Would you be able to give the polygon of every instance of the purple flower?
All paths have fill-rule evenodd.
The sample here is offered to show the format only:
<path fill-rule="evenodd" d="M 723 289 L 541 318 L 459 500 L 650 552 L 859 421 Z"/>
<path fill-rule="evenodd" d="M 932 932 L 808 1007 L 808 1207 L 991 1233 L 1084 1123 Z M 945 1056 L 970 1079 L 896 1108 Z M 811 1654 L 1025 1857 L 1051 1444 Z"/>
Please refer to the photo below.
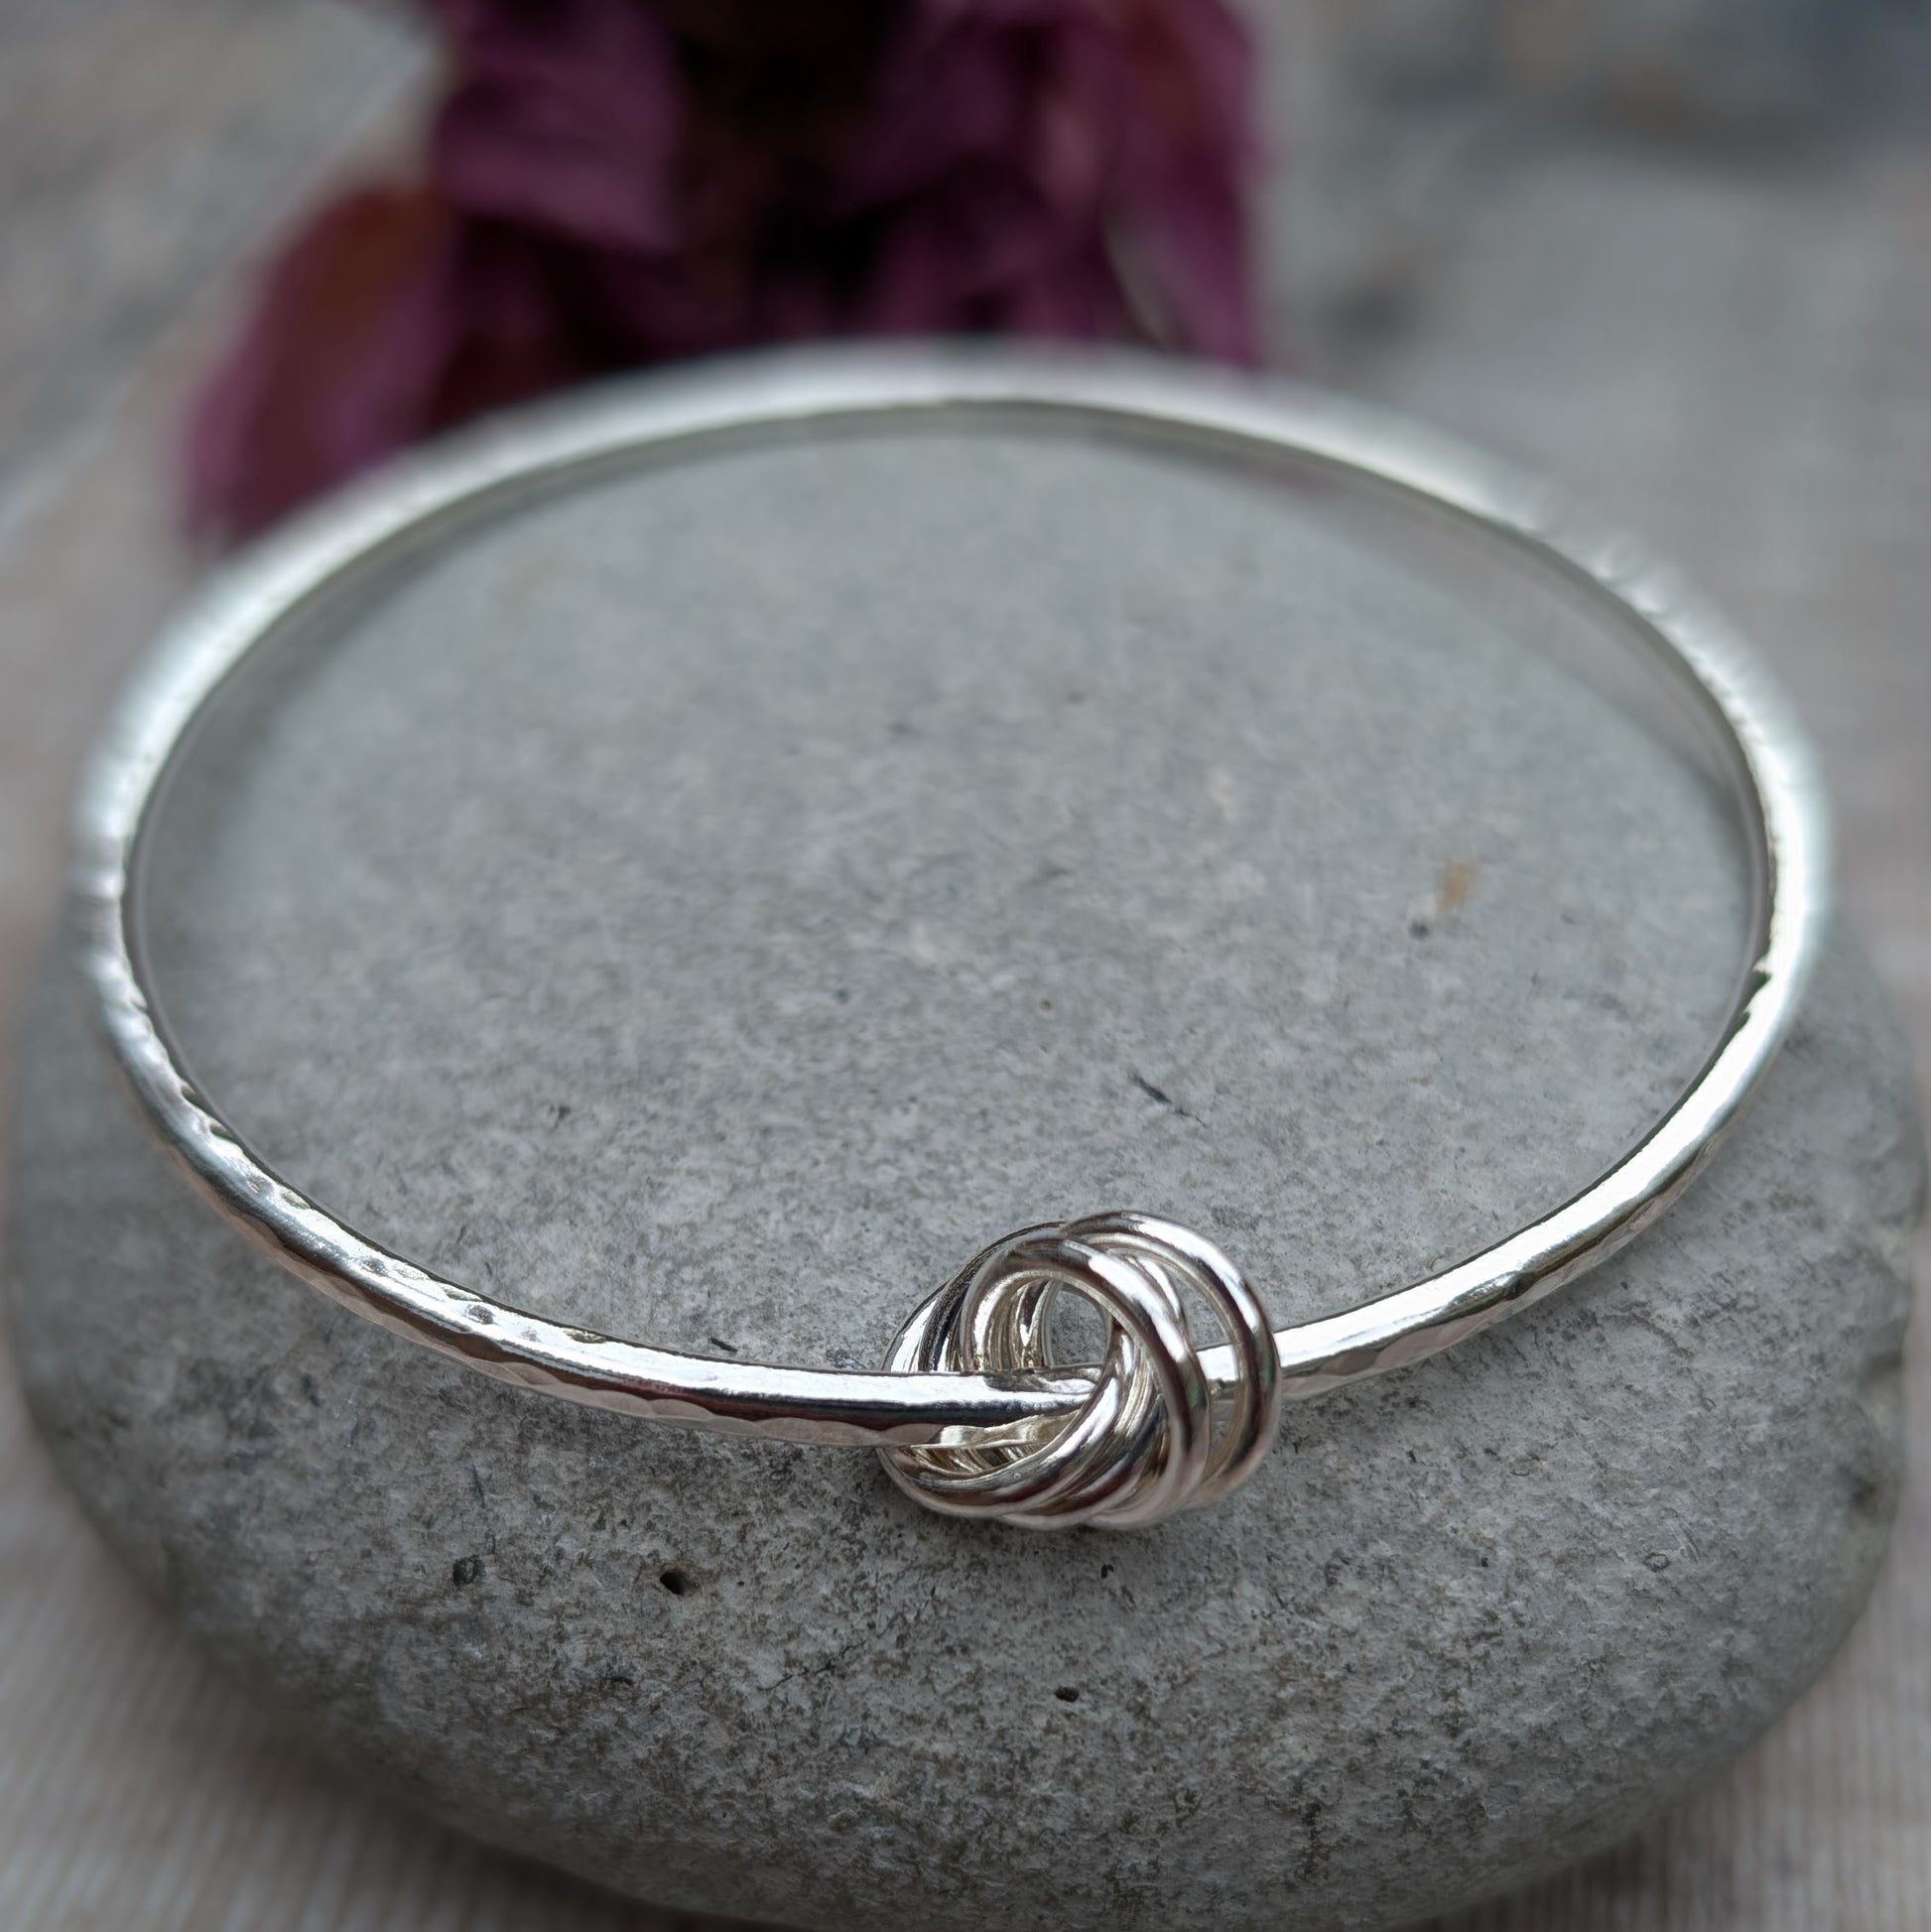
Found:
<path fill-rule="evenodd" d="M 423 0 L 449 49 L 451 69 L 417 185 L 354 190 L 311 217 L 270 265 L 242 334 L 209 382 L 191 425 L 187 496 L 199 525 L 243 535 L 396 449 L 488 409 L 602 372 L 754 343 L 823 335 L 984 331 L 1139 339 L 1239 361 L 1258 353 L 1243 202 L 1257 155 L 1248 110 L 1250 48 L 1223 0 L 845 0 L 801 9 L 786 0 Z"/>

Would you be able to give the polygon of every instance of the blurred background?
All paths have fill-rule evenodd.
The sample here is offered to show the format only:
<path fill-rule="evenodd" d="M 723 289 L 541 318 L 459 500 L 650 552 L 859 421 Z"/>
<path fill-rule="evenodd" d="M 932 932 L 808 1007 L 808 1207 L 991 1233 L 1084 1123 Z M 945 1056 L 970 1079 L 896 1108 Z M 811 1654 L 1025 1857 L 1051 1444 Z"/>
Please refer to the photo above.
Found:
<path fill-rule="evenodd" d="M 66 802 L 76 762 L 120 673 L 217 548 L 389 450 L 486 407 L 608 370 L 781 336 L 951 327 L 1121 336 L 1330 380 L 1412 411 L 1551 473 L 1687 564 L 1776 660 L 1824 744 L 1839 810 L 1843 895 L 1931 1065 L 1931 7 L 1901 0 L 0 0 L 0 1065 L 57 899 Z M 25 1928 L 663 1927 L 671 1925 L 379 1808 L 290 1747 L 190 1653 L 91 1541 L 0 1376 L 0 1926 Z M 1905 1932 L 1931 1923 L 1931 1511 L 1922 1428 L 1895 1547 L 1872 1610 L 1822 1685 L 1708 1798 L 1616 1855 L 1457 1924 L 1459 1929 Z M 1911 1377 L 1921 1416 L 1931 1390 L 1920 1337 Z"/>

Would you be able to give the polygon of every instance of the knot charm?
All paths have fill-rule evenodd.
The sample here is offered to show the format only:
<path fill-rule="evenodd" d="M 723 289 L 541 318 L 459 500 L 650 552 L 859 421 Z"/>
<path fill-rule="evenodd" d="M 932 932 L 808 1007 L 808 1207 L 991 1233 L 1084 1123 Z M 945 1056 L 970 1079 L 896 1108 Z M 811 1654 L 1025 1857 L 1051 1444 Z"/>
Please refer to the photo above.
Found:
<path fill-rule="evenodd" d="M 880 1455 L 899 1486 L 940 1513 L 992 1517 L 1034 1528 L 1143 1524 L 1226 1494 L 1247 1478 L 1272 1446 L 1281 1400 L 1278 1357 L 1270 1322 L 1239 1271 L 1215 1244 L 1178 1224 L 1125 1211 L 1022 1229 L 985 1249 L 916 1310 L 892 1344 L 884 1365 L 892 1371 L 1012 1375 L 1069 1371 L 1054 1358 L 1054 1308 L 1064 1294 L 1088 1304 L 1105 1325 L 1099 1363 L 1076 1371 L 1092 1377 L 1092 1393 L 1069 1411 L 995 1430 L 963 1429 L 937 1443 L 884 1448 Z M 1208 1376 L 1190 1324 L 1190 1303 L 1209 1312 L 1232 1350 L 1235 1375 L 1223 1391 Z"/>

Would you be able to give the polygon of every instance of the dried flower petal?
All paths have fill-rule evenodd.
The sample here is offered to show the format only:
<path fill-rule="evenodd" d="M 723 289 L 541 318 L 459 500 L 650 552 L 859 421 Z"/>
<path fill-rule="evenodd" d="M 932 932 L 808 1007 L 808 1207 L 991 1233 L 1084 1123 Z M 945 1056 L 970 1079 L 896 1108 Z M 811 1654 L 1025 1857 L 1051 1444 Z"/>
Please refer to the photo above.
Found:
<path fill-rule="evenodd" d="M 672 246 L 680 226 L 672 172 L 683 132 L 683 94 L 669 38 L 652 10 L 631 0 L 546 0 L 540 5 L 485 4 L 483 0 L 437 0 L 436 9 L 451 33 L 454 78 L 435 120 L 430 179 L 453 206 L 568 236 L 591 246 L 661 250 Z"/>
<path fill-rule="evenodd" d="M 423 0 L 451 57 L 420 187 L 358 190 L 315 215 L 267 271 L 248 326 L 200 401 L 187 459 L 190 508 L 204 526 L 242 534 L 391 451 L 481 411 L 615 368 L 811 335 L 983 331 L 1143 339 L 1243 361 L 1257 352 L 1243 195 L 1255 164 L 1247 36 L 1222 0 L 829 0 L 808 24 L 777 0 Z M 790 112 L 771 112 L 790 76 Z"/>

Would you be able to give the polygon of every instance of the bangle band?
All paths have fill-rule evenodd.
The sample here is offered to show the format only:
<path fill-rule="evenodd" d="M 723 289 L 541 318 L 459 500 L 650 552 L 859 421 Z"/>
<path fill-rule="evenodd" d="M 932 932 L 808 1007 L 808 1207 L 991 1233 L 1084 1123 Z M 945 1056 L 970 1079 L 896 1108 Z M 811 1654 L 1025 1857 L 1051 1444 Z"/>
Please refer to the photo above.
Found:
<path fill-rule="evenodd" d="M 1784 699 L 1745 644 L 1681 581 L 1626 538 L 1578 516 L 1547 488 L 1453 444 L 1350 402 L 1149 358 L 940 348 L 755 357 L 717 372 L 648 380 L 517 417 L 406 461 L 293 525 L 227 569 L 163 638 L 121 699 L 81 787 L 73 879 L 80 957 L 113 1052 L 154 1129 L 223 1215 L 334 1302 L 484 1374 L 580 1403 L 666 1422 L 809 1444 L 875 1447 L 898 1483 L 931 1508 L 1039 1526 L 1147 1522 L 1233 1489 L 1266 1455 L 1284 1398 L 1306 1398 L 1433 1354 L 1541 1298 L 1614 1254 L 1686 1187 L 1759 1086 L 1789 1026 L 1822 934 L 1827 902 L 1826 815 L 1810 749 Z M 1027 1228 L 994 1242 L 915 1311 L 873 1373 L 714 1359 L 602 1335 L 514 1309 L 420 1267 L 349 1227 L 268 1168 L 192 1082 L 151 989 L 141 920 L 142 855 L 153 803 L 203 707 L 257 649 L 333 597 L 507 505 L 610 470 L 728 444 L 907 423 L 1055 429 L 1237 461 L 1259 473 L 1313 473 L 1479 535 L 1585 605 L 1662 673 L 1712 744 L 1739 816 L 1751 881 L 1747 958 L 1718 1039 L 1680 1095 L 1598 1179 L 1506 1238 L 1417 1283 L 1275 1333 L 1255 1292 L 1218 1246 L 1171 1220 L 1122 1211 Z M 1055 1359 L 1052 1313 L 1066 1295 L 1096 1310 L 1106 1337 L 1095 1364 Z"/>

